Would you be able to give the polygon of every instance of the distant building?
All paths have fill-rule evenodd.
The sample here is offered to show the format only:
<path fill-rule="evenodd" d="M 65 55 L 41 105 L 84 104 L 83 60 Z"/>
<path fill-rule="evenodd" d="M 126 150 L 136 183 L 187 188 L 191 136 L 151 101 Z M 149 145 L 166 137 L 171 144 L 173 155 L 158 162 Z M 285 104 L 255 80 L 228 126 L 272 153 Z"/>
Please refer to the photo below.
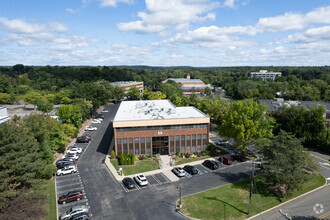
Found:
<path fill-rule="evenodd" d="M 294 101 L 286 100 L 286 101 L 282 98 L 276 98 L 273 100 L 258 100 L 258 103 L 263 103 L 269 106 L 269 108 L 268 110 L 272 112 L 277 111 L 281 106 L 285 105 L 290 106 L 294 105 L 295 106 L 303 105 L 304 106 L 308 109 L 315 104 L 320 104 L 325 106 L 326 108 L 325 118 L 326 120 L 326 125 L 329 129 L 330 127 L 330 102 L 314 101 Z"/>
<path fill-rule="evenodd" d="M 10 120 L 10 116 L 8 116 L 7 107 L 0 107 L 0 124 L 6 123 Z"/>
<path fill-rule="evenodd" d="M 260 78 L 264 81 L 268 80 L 272 80 L 274 81 L 276 76 L 280 76 L 283 74 L 280 72 L 267 72 L 267 70 L 261 70 L 258 72 L 251 72 L 251 78 Z"/>
<path fill-rule="evenodd" d="M 116 86 L 120 87 L 125 88 L 125 93 L 127 94 L 130 89 L 130 88 L 135 87 L 136 87 L 142 95 L 144 88 L 144 84 L 143 82 L 129 81 L 120 81 L 118 82 L 113 82 L 109 84 L 112 86 Z"/>
<path fill-rule="evenodd" d="M 167 83 L 169 79 L 177 83 L 181 83 L 182 84 L 182 88 L 184 92 L 185 95 L 189 95 L 193 93 L 197 93 L 198 94 L 202 91 L 203 91 L 207 88 L 208 88 L 213 91 L 213 87 L 210 85 L 206 85 L 202 80 L 198 79 L 190 79 L 190 75 L 188 73 L 187 78 L 170 78 L 163 81 L 162 83 Z"/>
<path fill-rule="evenodd" d="M 115 147 L 114 147 L 116 155 L 131 153 L 138 155 L 153 154 L 173 154 L 177 152 L 182 153 L 191 153 L 203 151 L 207 149 L 209 137 L 209 130 L 210 118 L 205 114 L 194 107 L 177 107 L 168 100 L 150 100 L 146 101 L 122 101 L 113 120 Z"/>

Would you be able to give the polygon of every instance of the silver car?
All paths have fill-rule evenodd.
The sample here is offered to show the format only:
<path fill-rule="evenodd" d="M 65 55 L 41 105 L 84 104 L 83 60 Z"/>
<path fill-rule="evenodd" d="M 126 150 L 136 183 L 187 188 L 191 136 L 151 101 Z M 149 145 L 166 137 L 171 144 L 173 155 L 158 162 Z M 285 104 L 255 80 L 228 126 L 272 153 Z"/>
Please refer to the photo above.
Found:
<path fill-rule="evenodd" d="M 187 174 L 186 173 L 183 168 L 179 167 L 174 167 L 172 170 L 173 173 L 179 177 L 183 177 Z"/>
<path fill-rule="evenodd" d="M 80 206 L 75 206 L 60 215 L 60 220 L 66 220 L 68 219 L 72 216 L 76 214 L 84 212 L 88 212 L 88 210 L 87 206 L 83 205 L 78 205 Z"/>

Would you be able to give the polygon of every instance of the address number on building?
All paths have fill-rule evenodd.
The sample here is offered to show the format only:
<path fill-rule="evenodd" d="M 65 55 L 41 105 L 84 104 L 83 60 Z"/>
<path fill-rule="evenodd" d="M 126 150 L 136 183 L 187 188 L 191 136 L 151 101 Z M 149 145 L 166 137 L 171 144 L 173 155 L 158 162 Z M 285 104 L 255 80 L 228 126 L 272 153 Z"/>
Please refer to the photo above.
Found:
<path fill-rule="evenodd" d="M 163 134 L 162 131 L 158 131 L 158 135 L 162 135 Z"/>

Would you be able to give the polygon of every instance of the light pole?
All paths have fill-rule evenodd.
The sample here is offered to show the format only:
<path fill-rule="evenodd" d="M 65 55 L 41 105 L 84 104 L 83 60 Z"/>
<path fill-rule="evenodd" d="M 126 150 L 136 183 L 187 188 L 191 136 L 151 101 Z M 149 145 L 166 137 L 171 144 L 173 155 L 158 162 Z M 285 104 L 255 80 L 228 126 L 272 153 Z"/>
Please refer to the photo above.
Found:
<path fill-rule="evenodd" d="M 179 190 L 179 199 L 180 197 L 179 202 L 179 208 L 182 208 L 183 207 L 182 198 L 182 194 L 181 189 L 182 189 L 180 185 L 179 187 L 176 188 Z"/>

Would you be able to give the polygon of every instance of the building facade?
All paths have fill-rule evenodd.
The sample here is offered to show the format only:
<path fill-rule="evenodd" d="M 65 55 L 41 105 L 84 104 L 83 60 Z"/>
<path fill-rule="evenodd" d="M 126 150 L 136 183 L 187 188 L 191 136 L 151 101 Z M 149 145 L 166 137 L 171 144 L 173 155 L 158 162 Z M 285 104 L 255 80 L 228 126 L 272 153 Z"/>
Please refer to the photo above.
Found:
<path fill-rule="evenodd" d="M 10 119 L 10 117 L 8 115 L 7 107 L 0 107 L 0 124 L 7 123 Z"/>
<path fill-rule="evenodd" d="M 125 93 L 127 94 L 130 89 L 130 88 L 135 87 L 139 90 L 140 94 L 142 94 L 144 89 L 144 84 L 143 82 L 129 81 L 120 81 L 118 82 L 113 82 L 109 84 L 112 86 L 116 86 L 120 87 L 125 88 Z"/>
<path fill-rule="evenodd" d="M 182 87 L 182 89 L 185 95 L 189 95 L 193 93 L 197 93 L 198 94 L 202 91 L 203 91 L 207 88 L 211 90 L 213 90 L 213 87 L 210 85 L 206 85 L 202 80 L 198 79 L 190 79 L 190 75 L 188 73 L 187 78 L 170 78 L 163 81 L 162 83 L 167 83 L 168 80 L 171 80 L 177 83 L 181 83 Z"/>
<path fill-rule="evenodd" d="M 251 72 L 251 78 L 261 78 L 263 81 L 270 80 L 274 81 L 276 77 L 276 76 L 280 76 L 283 74 L 280 72 L 267 72 L 267 70 L 261 70 L 258 72 Z"/>
<path fill-rule="evenodd" d="M 175 154 L 176 152 L 183 153 L 190 153 L 202 151 L 207 149 L 209 137 L 209 130 L 210 118 L 199 110 L 193 107 L 177 107 L 167 100 L 154 100 L 150 101 L 125 101 L 121 103 L 113 122 L 115 151 L 116 155 L 131 153 L 138 155 L 155 154 Z"/>

